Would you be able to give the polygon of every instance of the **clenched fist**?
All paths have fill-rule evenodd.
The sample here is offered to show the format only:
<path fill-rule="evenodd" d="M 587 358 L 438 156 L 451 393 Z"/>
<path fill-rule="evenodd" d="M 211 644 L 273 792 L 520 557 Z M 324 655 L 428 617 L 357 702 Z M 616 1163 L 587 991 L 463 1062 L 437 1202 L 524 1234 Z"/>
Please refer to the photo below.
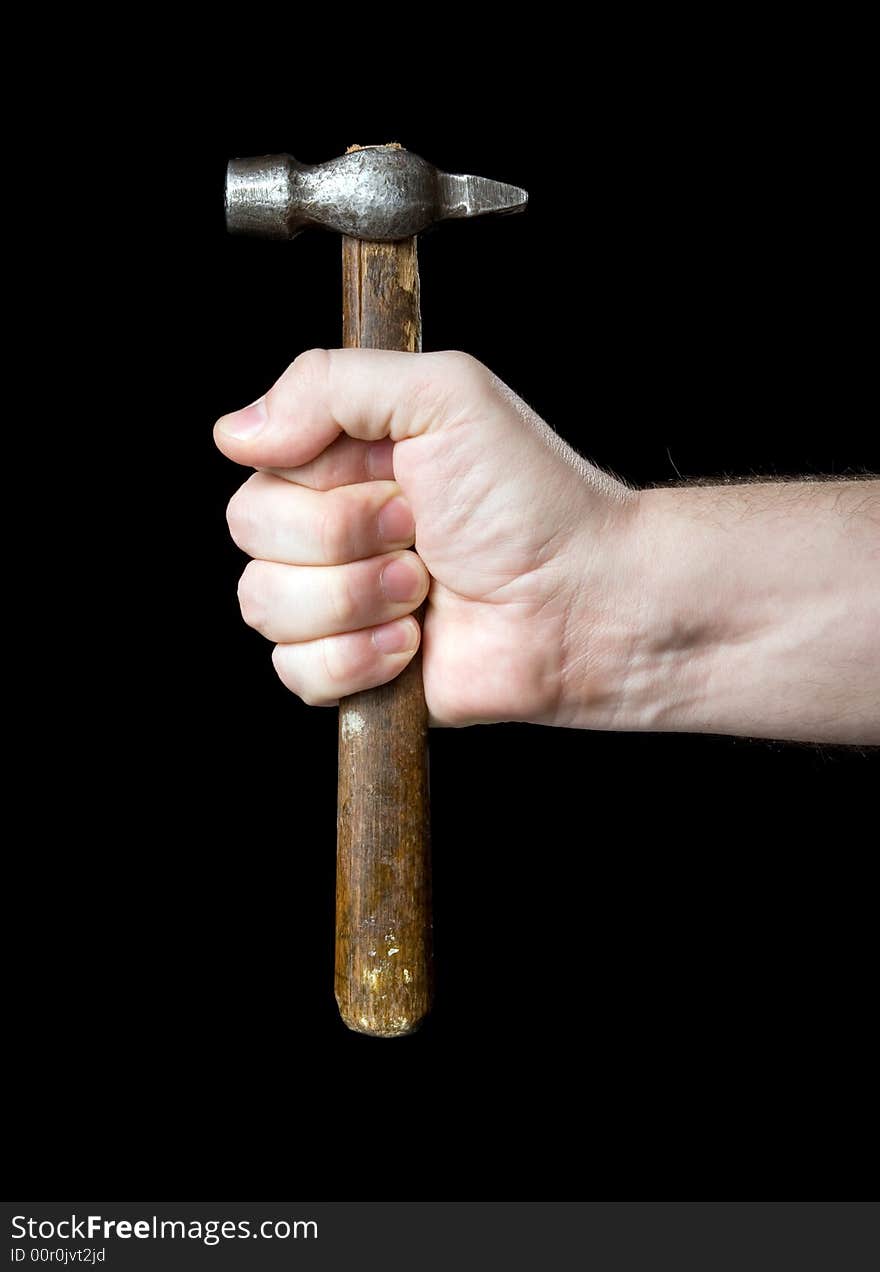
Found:
<path fill-rule="evenodd" d="M 425 695 L 433 725 L 514 720 L 595 728 L 688 730 L 829 741 L 876 741 L 880 735 L 880 544 L 877 482 L 835 481 L 633 490 L 587 463 L 485 366 L 460 352 L 410 353 L 352 349 L 310 351 L 298 357 L 262 399 L 217 421 L 214 438 L 225 456 L 257 470 L 229 502 L 228 521 L 235 542 L 251 557 L 238 591 L 244 619 L 275 644 L 274 663 L 283 682 L 309 704 L 324 705 L 396 677 L 422 642 Z M 412 615 L 426 599 L 423 632 Z"/>
<path fill-rule="evenodd" d="M 591 613 L 596 631 L 605 627 L 613 593 L 617 544 L 635 509 L 636 495 L 587 464 L 481 363 L 458 352 L 414 354 L 371 350 L 312 350 L 298 357 L 262 400 L 217 422 L 216 442 L 229 458 L 258 468 L 231 500 L 227 515 L 234 542 L 252 557 L 238 589 L 244 619 L 276 644 L 273 659 L 283 683 L 310 704 L 334 704 L 341 696 L 384 683 L 400 673 L 418 647 L 421 632 L 412 613 L 428 598 L 422 638 L 425 693 L 432 724 L 454 725 L 512 719 L 565 724 L 573 721 L 575 706 L 565 692 L 571 654 L 583 660 L 585 619 Z M 602 641 L 588 642 L 601 678 Z"/>

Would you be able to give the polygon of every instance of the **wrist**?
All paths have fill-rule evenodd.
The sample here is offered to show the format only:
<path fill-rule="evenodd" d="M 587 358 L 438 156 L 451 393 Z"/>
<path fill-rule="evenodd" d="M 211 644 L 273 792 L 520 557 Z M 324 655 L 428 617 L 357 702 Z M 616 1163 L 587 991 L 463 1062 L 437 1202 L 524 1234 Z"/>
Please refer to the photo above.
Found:
<path fill-rule="evenodd" d="M 625 731 L 698 731 L 706 726 L 708 696 L 718 652 L 730 638 L 729 617 L 717 593 L 717 577 L 724 564 L 697 531 L 686 509 L 688 488 L 661 488 L 635 492 L 611 534 L 584 546 L 580 554 L 582 581 L 570 613 L 565 646 L 564 693 L 566 723 L 583 728 Z M 593 581 L 600 553 L 603 573 L 601 588 Z"/>
<path fill-rule="evenodd" d="M 587 728 L 699 732 L 826 742 L 877 742 L 880 675 L 876 638 L 880 601 L 877 585 L 878 533 L 878 484 L 844 481 L 659 488 L 641 492 L 610 546 L 604 590 L 595 588 L 597 554 L 586 558 L 584 579 L 565 648 L 568 722 Z"/>

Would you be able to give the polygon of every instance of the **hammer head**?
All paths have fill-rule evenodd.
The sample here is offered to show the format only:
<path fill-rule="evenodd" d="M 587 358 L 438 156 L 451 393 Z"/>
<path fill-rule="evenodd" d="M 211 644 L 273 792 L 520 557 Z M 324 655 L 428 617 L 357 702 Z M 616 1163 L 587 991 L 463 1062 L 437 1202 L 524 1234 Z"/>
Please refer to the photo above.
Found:
<path fill-rule="evenodd" d="M 353 149 L 339 157 L 318 165 L 302 165 L 289 154 L 230 160 L 226 184 L 226 226 L 231 233 L 290 240 L 308 226 L 319 226 L 364 240 L 397 240 L 421 233 L 432 224 L 448 219 L 520 211 L 526 206 L 528 194 L 518 187 L 478 177 L 443 173 L 417 155 L 397 146 L 373 146 Z"/>

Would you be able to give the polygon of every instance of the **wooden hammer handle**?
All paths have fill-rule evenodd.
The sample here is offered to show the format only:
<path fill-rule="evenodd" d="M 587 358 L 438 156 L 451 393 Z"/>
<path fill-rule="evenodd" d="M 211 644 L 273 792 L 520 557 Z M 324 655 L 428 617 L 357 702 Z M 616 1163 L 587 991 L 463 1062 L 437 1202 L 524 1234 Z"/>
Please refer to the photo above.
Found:
<path fill-rule="evenodd" d="M 381 1038 L 412 1033 L 430 1008 L 432 975 L 427 721 L 419 651 L 407 668 L 389 684 L 348 697 L 339 703 L 339 742 L 335 991 L 342 1019 L 353 1030 Z M 379 243 L 343 236 L 343 342 L 345 346 L 411 351 L 421 350 L 421 333 L 416 238 Z"/>

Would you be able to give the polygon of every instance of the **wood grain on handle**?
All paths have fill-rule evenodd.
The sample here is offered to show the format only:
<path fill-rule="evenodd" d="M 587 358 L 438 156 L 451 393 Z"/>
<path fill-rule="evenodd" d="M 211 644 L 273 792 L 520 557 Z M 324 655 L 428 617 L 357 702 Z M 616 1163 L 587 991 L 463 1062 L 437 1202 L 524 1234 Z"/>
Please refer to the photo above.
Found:
<path fill-rule="evenodd" d="M 413 1033 L 431 1006 L 432 974 L 427 721 L 419 652 L 405 670 L 389 684 L 348 697 L 340 702 L 338 807 L 335 994 L 343 1020 L 353 1030 L 381 1038 Z M 343 345 L 418 352 L 421 346 L 418 264 L 415 238 L 385 243 L 363 241 L 343 236 Z"/>

